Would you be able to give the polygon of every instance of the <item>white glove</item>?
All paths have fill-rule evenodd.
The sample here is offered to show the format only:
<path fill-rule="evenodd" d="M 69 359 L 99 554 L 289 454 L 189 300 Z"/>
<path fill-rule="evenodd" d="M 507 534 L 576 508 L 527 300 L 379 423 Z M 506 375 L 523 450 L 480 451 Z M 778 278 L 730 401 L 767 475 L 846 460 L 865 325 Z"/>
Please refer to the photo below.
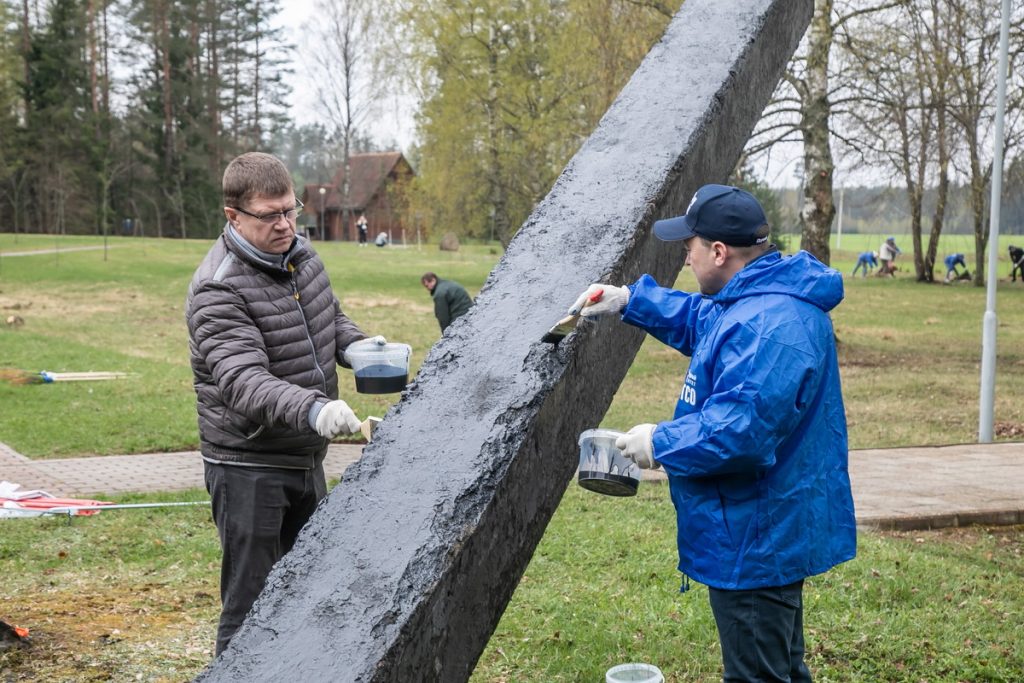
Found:
<path fill-rule="evenodd" d="M 383 346 L 387 344 L 387 341 L 384 336 L 379 335 L 367 338 L 353 342 L 346 348 L 342 356 L 347 364 L 352 365 L 349 355 L 350 350 L 358 350 L 372 345 L 375 346 Z"/>
<path fill-rule="evenodd" d="M 353 434 L 359 432 L 361 424 L 359 419 L 343 400 L 334 400 L 324 405 L 317 416 L 315 426 L 317 433 L 324 438 L 331 439 L 340 434 Z"/>
<path fill-rule="evenodd" d="M 633 427 L 628 432 L 617 438 L 615 446 L 622 451 L 623 455 L 632 460 L 642 469 L 660 469 L 660 464 L 654 459 L 652 437 L 656 424 L 645 423 Z"/>
<path fill-rule="evenodd" d="M 592 284 L 577 299 L 568 311 L 570 315 L 579 315 L 587 317 L 610 313 L 619 313 L 627 306 L 629 299 L 629 288 L 603 284 Z"/>

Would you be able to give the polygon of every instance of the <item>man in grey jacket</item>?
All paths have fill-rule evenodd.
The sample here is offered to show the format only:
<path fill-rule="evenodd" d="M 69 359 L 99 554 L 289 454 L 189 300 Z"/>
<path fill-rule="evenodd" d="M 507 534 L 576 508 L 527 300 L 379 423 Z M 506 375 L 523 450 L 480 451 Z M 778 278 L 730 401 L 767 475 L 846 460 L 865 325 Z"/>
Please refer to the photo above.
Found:
<path fill-rule="evenodd" d="M 323 462 L 331 438 L 359 431 L 360 421 L 346 403 L 338 398 L 337 363 L 350 367 L 345 354 L 356 345 L 384 343 L 383 337 L 368 338 L 341 310 L 323 264 L 307 240 L 296 234 L 296 219 L 302 207 L 296 199 L 289 171 L 279 159 L 264 153 L 246 153 L 231 161 L 223 176 L 224 210 L 228 224 L 195 273 L 185 302 L 205 480 L 222 546 L 221 588 L 222 608 L 215 649 L 220 655 L 258 596 L 273 565 L 291 548 L 299 532 L 327 491 Z"/>

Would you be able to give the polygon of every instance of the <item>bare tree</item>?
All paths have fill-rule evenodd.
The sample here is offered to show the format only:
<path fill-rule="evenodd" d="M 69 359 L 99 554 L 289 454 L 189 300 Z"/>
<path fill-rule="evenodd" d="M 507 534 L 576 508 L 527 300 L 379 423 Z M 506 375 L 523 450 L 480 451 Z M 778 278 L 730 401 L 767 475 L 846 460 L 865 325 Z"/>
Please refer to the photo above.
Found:
<path fill-rule="evenodd" d="M 937 153 L 945 159 L 938 167 L 948 169 L 948 130 L 944 115 L 944 93 L 948 72 L 946 49 L 932 29 L 943 31 L 938 21 L 930 23 L 923 5 L 908 4 L 877 19 L 847 24 L 839 37 L 849 63 L 848 86 L 855 96 L 845 114 L 846 140 L 864 162 L 886 169 L 904 186 L 911 217 L 910 223 L 916 276 L 919 281 L 933 281 L 934 262 L 948 185 L 948 173 L 939 172 L 942 198 L 937 207 L 927 251 L 922 248 L 923 200 Z"/>
<path fill-rule="evenodd" d="M 841 3 L 835 7 L 833 0 L 815 0 L 814 15 L 805 42 L 783 77 L 783 81 L 753 135 L 747 153 L 750 158 L 767 152 L 781 142 L 802 141 L 804 170 L 803 201 L 800 211 L 801 246 L 826 264 L 830 262 L 829 236 L 835 212 L 833 177 L 835 166 L 831 144 L 834 134 L 832 119 L 835 107 L 845 105 L 848 100 L 843 93 L 843 82 L 840 78 L 838 90 L 829 84 L 833 81 L 830 62 L 835 34 L 847 23 L 865 15 L 883 11 L 902 4 L 905 0 L 879 0 L 867 7 L 852 3 Z"/>
<path fill-rule="evenodd" d="M 347 233 L 350 220 L 350 161 L 353 141 L 368 117 L 373 111 L 382 93 L 381 83 L 374 59 L 377 11 L 378 3 L 373 0 L 320 0 L 317 5 L 317 21 L 309 29 L 317 36 L 307 51 L 306 60 L 310 66 L 309 74 L 316 84 L 317 95 L 333 127 L 333 134 L 340 143 L 343 177 L 341 190 L 342 204 L 342 229 Z"/>
<path fill-rule="evenodd" d="M 994 122 L 1000 15 L 998 5 L 984 0 L 945 0 L 945 16 L 949 26 L 948 39 L 954 67 L 948 112 L 963 133 L 964 149 L 956 164 L 967 179 L 975 240 L 975 261 L 974 282 L 976 286 L 984 286 L 985 253 L 988 241 L 986 197 L 992 173 L 991 142 L 995 126 Z M 1023 20 L 1019 8 L 1011 18 L 1011 30 L 1004 144 L 1006 159 L 1012 159 L 1024 131 L 1021 119 L 1024 90 L 1018 71 L 1024 45 L 1021 38 Z"/>

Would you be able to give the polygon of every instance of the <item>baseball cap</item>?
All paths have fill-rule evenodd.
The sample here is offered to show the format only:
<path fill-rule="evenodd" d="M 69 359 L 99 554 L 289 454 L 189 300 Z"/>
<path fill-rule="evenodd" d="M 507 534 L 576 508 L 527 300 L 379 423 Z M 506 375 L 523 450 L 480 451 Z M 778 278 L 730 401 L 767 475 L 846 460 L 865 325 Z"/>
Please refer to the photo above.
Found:
<path fill-rule="evenodd" d="M 750 246 L 767 242 L 768 236 L 762 228 L 768 224 L 762 207 L 755 197 L 748 192 L 734 186 L 707 184 L 696 191 L 684 215 L 654 222 L 654 234 L 661 240 L 670 241 L 687 239 L 695 235 L 709 240 L 720 241 L 731 246 Z"/>

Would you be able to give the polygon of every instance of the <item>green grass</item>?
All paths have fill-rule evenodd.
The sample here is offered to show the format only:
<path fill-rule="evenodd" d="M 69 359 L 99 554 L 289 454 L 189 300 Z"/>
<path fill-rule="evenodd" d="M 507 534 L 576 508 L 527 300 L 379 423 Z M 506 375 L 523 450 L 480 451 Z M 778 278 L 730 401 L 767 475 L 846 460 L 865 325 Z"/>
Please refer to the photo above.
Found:
<path fill-rule="evenodd" d="M 0 668 L 11 680 L 116 681 L 180 681 L 196 675 L 211 657 L 217 615 L 219 551 L 208 509 L 201 507 L 108 511 L 86 518 L 41 518 L 0 521 L 0 618 L 30 628 L 35 642 L 30 650 L 0 653 Z M 674 515 L 664 483 L 644 483 L 637 498 L 602 498 L 571 484 L 471 679 L 476 683 L 601 681 L 607 668 L 630 660 L 658 664 L 671 683 L 720 680 L 720 654 L 705 587 L 696 584 L 680 595 L 674 543 Z M 1024 647 L 1018 633 L 1024 616 L 1019 583 L 1024 573 L 1024 527 L 902 533 L 861 533 L 858 558 L 806 583 L 805 606 L 808 660 L 818 682 L 1017 681 L 1024 666 Z M 206 499 L 199 490 L 177 494 L 125 496 L 122 502 L 156 502 Z"/>
<path fill-rule="evenodd" d="M 0 368 L 59 371 L 116 370 L 135 373 L 131 380 L 18 387 L 0 381 L 0 401 L 5 407 L 0 439 L 27 456 L 39 458 L 193 449 L 198 443 L 183 307 L 188 281 L 210 242 L 111 238 L 109 250 L 0 257 L 0 313 L 22 317 L 23 326 L 0 325 Z M 846 279 L 847 298 L 835 311 L 852 448 L 967 442 L 976 438 L 981 324 L 986 291 L 969 285 L 921 285 L 905 272 L 895 279 Z M 462 283 L 475 295 L 499 256 L 496 248 L 467 244 L 458 253 L 440 252 L 436 247 L 388 249 L 317 243 L 344 309 L 366 331 L 413 345 L 413 372 L 440 335 L 427 291 L 419 284 L 419 276 L 429 269 Z M 644 345 L 603 421 L 605 427 L 625 429 L 637 423 L 670 418 L 687 360 L 650 339 Z M 1024 358 L 1024 284 L 1000 281 L 996 419 L 1007 433 L 1024 422 L 1024 406 L 1016 389 Z M 342 373 L 341 391 L 359 415 L 382 415 L 398 395 L 356 395 L 350 374 Z M 56 241 L 52 236 L 0 235 L 0 252 L 51 248 Z M 866 245 L 879 241 L 881 236 L 846 235 L 843 250 L 833 251 L 833 265 L 848 274 L 861 247 L 845 249 L 855 237 Z M 103 244 L 99 238 L 78 237 L 59 242 L 61 247 Z M 682 271 L 679 287 L 695 288 L 689 269 Z M 566 292 L 567 306 L 576 293 Z"/>
<path fill-rule="evenodd" d="M 114 382 L 18 386 L 0 382 L 0 440 L 33 458 L 183 449 L 198 445 L 182 305 L 187 284 L 209 242 L 110 239 L 111 249 L 20 257 L 2 256 L 11 251 L 52 248 L 54 237 L 0 235 L 0 312 L 25 319 L 20 327 L 0 325 L 0 366 L 33 371 L 120 370 L 136 373 L 132 379 Z M 0 668 L 10 680 L 181 680 L 195 675 L 210 658 L 218 609 L 218 544 L 208 510 L 204 507 L 111 511 L 86 519 L 0 520 L 0 618 L 33 628 L 34 648 L 0 654 Z M 637 498 L 617 501 L 570 486 L 474 674 L 474 682 L 599 681 L 608 667 L 626 661 L 649 661 L 663 668 L 671 682 L 719 680 L 718 646 L 704 587 L 678 594 L 673 513 L 664 484 L 645 484 Z M 861 533 L 859 558 L 809 582 L 806 590 L 809 661 L 818 681 L 1016 681 L 1024 667 L 1021 639 L 1024 528 L 902 534 Z M 894 280 L 846 279 L 847 298 L 834 313 L 853 448 L 974 441 L 976 433 L 983 288 L 919 284 L 905 272 Z M 429 296 L 418 281 L 426 269 L 461 282 L 475 295 L 499 256 L 490 247 L 470 245 L 453 255 L 435 248 L 383 249 L 318 244 L 346 312 L 368 332 L 412 344 L 414 371 L 439 335 Z M 687 360 L 649 340 L 644 345 L 602 424 L 618 429 L 670 417 Z M 1018 380 L 1024 361 L 1024 284 L 1004 281 L 1000 285 L 996 420 L 1003 425 L 1024 425 Z M 833 251 L 834 266 L 849 274 L 857 252 L 876 247 L 884 236 L 844 236 L 842 250 Z M 356 395 L 343 374 L 342 392 L 359 414 L 382 414 L 397 397 Z M 120 497 L 117 502 L 206 499 L 204 491 Z M 96 245 L 96 238 L 73 238 L 60 245 Z M 693 288 L 692 275 L 684 270 L 678 285 Z"/>

